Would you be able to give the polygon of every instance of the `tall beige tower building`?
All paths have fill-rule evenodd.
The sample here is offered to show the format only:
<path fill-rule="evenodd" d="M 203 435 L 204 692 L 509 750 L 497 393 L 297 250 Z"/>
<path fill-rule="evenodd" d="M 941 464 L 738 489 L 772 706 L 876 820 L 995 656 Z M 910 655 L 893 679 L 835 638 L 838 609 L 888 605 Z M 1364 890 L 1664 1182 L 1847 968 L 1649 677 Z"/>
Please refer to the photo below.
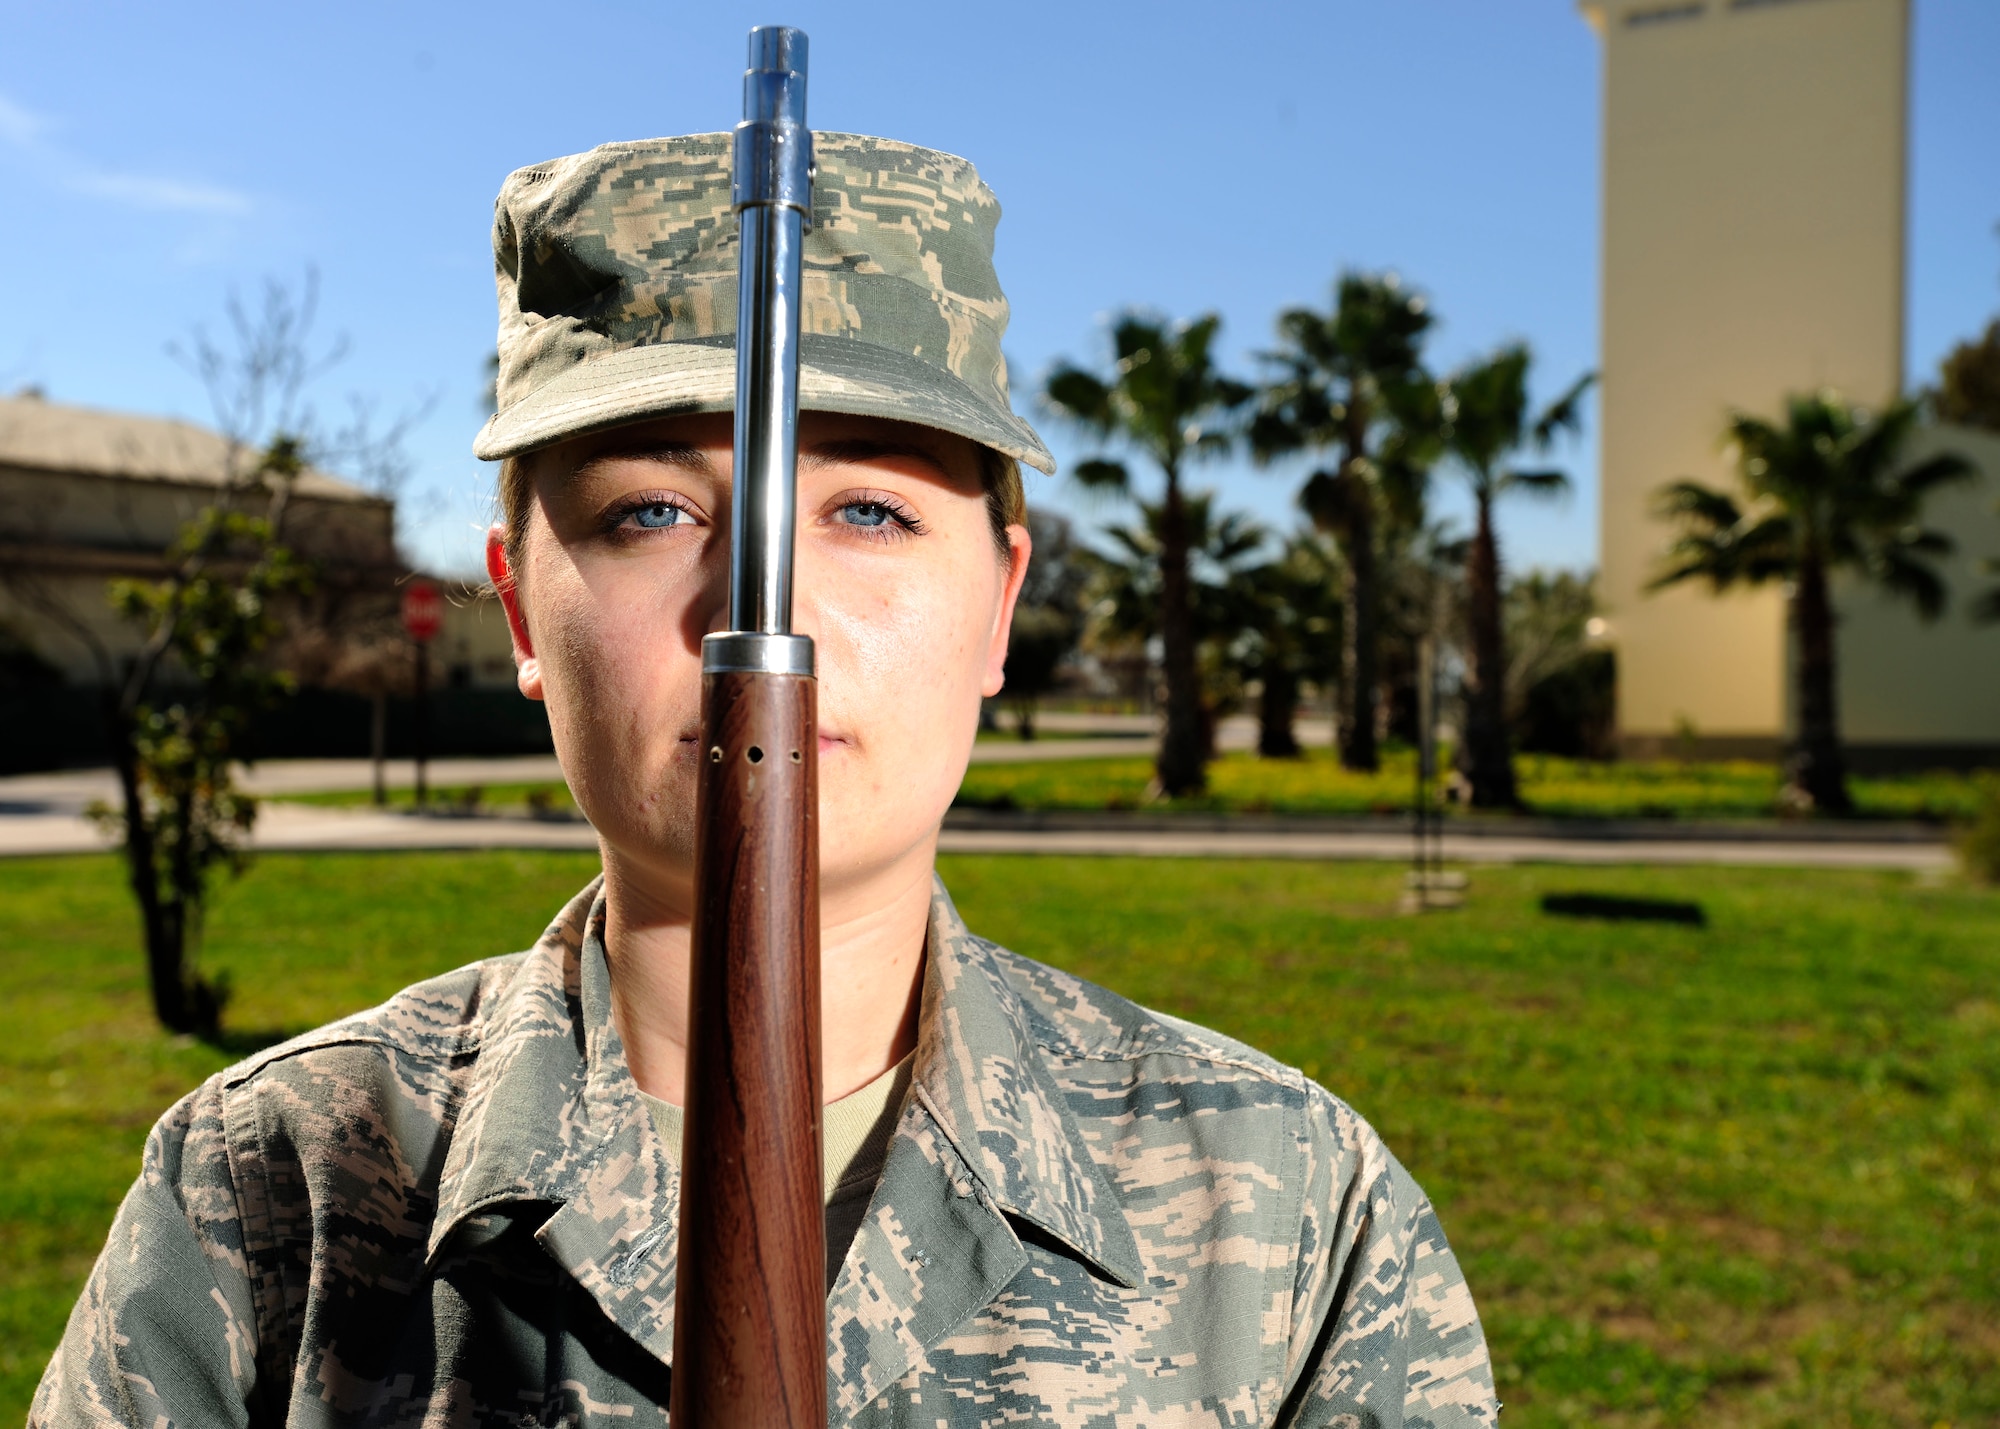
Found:
<path fill-rule="evenodd" d="M 1732 408 L 1777 418 L 1788 394 L 1830 385 L 1862 404 L 1879 404 L 1905 389 L 1902 369 L 1909 0 L 1586 0 L 1581 7 L 1604 41 L 1601 542 L 1603 591 L 1619 661 L 1619 721 L 1623 747 L 1640 755 L 1694 736 L 1708 754 L 1773 754 L 1790 734 L 1789 639 L 1779 590 L 1715 597 L 1697 588 L 1646 592 L 1671 532 L 1650 511 L 1657 488 L 1682 476 L 1727 488 L 1734 476 L 1718 444 Z M 1867 589 L 1839 588 L 1840 703 L 1849 750 L 1858 767 L 1995 761 L 2000 755 L 2000 631 L 1969 620 L 1970 596 L 1992 582 L 1981 561 L 2000 556 L 2000 436 L 1943 426 L 1920 433 L 1909 456 L 1952 449 L 1984 469 L 1984 480 L 1934 497 L 1925 520 L 1959 542 L 1944 571 L 1956 604 L 1934 625 Z M 1987 315 L 1968 310 L 1968 333 Z"/>
<path fill-rule="evenodd" d="M 1600 0 L 1582 7 L 1604 40 L 1601 554 L 1604 596 L 1619 656 L 1619 719 L 1625 746 L 1642 748 L 1693 728 L 1712 749 L 1767 752 L 1787 726 L 1786 629 L 1778 591 L 1717 599 L 1693 589 L 1645 594 L 1668 532 L 1649 509 L 1657 488 L 1678 477 L 1728 484 L 1718 436 L 1732 407 L 1776 415 L 1787 393 L 1828 384 L 1871 403 L 1902 389 L 1907 0 Z"/>

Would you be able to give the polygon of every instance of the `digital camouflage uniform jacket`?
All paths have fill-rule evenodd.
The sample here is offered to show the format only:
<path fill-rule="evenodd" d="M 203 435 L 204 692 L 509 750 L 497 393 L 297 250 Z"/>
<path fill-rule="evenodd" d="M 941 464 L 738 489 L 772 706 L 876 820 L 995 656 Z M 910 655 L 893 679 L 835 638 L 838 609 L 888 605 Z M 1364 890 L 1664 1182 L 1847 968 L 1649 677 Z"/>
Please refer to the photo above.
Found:
<path fill-rule="evenodd" d="M 934 900 L 915 1075 L 877 1191 L 828 1301 L 828 1394 L 832 1424 L 937 1426 L 1492 1425 L 1497 1412 L 1486 1348 L 1468 1290 L 1427 1199 L 1364 1121 L 1298 1072 L 1206 1030 L 1157 1014 L 970 935 L 940 888 Z M 163 1117 L 33 1405 L 30 1425 L 557 1426 L 666 1420 L 674 1302 L 677 1186 L 611 1025 L 599 890 L 575 898 L 532 950 L 450 973 L 215 1075 Z"/>

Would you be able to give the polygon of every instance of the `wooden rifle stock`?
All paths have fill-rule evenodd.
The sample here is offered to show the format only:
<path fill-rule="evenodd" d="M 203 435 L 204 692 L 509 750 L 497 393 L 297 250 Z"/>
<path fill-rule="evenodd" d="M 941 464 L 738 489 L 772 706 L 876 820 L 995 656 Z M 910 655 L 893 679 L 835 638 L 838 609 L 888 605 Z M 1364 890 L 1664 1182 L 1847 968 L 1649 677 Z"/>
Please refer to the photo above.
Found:
<path fill-rule="evenodd" d="M 736 132 L 734 185 L 741 244 L 729 630 L 704 640 L 695 885 L 671 1410 L 674 1429 L 824 1429 L 826 1418 L 825 1230 L 822 1183 L 816 689 L 811 641 L 790 632 L 795 491 L 800 252 L 810 209 L 810 137 L 804 122 L 806 37 L 786 27 L 752 30 L 743 122 Z"/>
<path fill-rule="evenodd" d="M 672 1404 L 675 1426 L 816 1429 L 825 1425 L 825 1265 L 821 1135 L 815 682 L 811 677 L 733 672 L 706 676 L 697 820 L 699 834 Z"/>

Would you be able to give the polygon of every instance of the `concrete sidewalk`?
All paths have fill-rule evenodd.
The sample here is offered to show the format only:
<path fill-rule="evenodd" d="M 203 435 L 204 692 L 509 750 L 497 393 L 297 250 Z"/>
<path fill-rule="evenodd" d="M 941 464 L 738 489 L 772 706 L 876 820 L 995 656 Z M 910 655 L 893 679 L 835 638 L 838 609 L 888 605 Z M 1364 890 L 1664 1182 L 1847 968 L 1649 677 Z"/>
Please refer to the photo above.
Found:
<path fill-rule="evenodd" d="M 347 809 L 272 802 L 261 805 L 251 847 L 259 851 L 381 851 L 519 848 L 596 850 L 595 831 L 585 822 L 482 817 L 418 816 L 371 809 Z M 0 857 L 103 852 L 114 843 L 96 824 L 79 814 L 20 814 L 8 812 L 0 802 Z"/>
<path fill-rule="evenodd" d="M 302 759 L 265 761 L 237 768 L 238 785 L 248 793 L 265 798 L 311 793 L 360 791 L 373 788 L 373 763 L 365 759 Z M 79 812 L 93 801 L 115 801 L 119 794 L 115 776 L 107 767 L 0 777 L 0 814 L 28 811 Z M 1021 741 L 988 739 L 976 743 L 970 760 L 975 764 L 1144 756 L 1152 754 L 1156 741 L 1150 736 L 1115 735 Z M 563 770 L 554 755 L 438 758 L 427 762 L 426 783 L 432 789 L 564 782 Z M 416 767 L 411 759 L 385 760 L 384 783 L 393 790 L 414 789 Z"/>

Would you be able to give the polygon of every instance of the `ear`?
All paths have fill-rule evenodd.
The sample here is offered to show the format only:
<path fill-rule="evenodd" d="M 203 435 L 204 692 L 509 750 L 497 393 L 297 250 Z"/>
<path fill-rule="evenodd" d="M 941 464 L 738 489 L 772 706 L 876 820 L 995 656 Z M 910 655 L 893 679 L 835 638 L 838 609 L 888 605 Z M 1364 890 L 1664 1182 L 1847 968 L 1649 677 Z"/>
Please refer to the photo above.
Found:
<path fill-rule="evenodd" d="M 1009 546 L 1004 583 L 987 654 L 986 668 L 981 689 L 983 698 L 997 695 L 1004 686 L 1004 673 L 1013 616 L 1028 568 L 1032 550 L 1031 538 L 1025 525 L 1013 524 L 1006 529 Z"/>
<path fill-rule="evenodd" d="M 506 548 L 504 527 L 496 522 L 488 531 L 485 553 L 486 567 L 491 583 L 502 604 L 509 626 L 517 669 L 517 685 L 524 697 L 538 701 L 544 698 L 540 668 L 521 606 L 518 584 Z"/>

